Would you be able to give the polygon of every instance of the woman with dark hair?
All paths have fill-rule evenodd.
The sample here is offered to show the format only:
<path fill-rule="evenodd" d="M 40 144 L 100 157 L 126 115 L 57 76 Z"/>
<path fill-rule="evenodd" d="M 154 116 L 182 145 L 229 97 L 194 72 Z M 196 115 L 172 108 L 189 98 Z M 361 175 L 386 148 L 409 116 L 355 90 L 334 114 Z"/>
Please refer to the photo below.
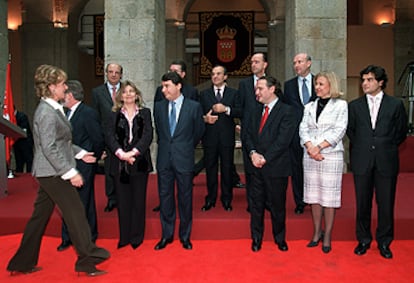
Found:
<path fill-rule="evenodd" d="M 119 234 L 120 238 L 118 244 L 118 249 L 130 244 L 134 250 L 141 245 L 144 239 L 145 221 L 146 193 L 149 172 L 153 171 L 149 148 L 153 138 L 153 130 L 150 110 L 144 107 L 141 93 L 138 89 L 135 84 L 130 81 L 126 80 L 121 85 L 115 99 L 114 107 L 108 122 L 108 128 L 105 135 L 106 143 L 111 153 L 111 171 L 115 178 L 115 185 L 118 204 Z"/>
<path fill-rule="evenodd" d="M 37 68 L 34 79 L 36 94 L 40 101 L 35 112 L 33 122 L 33 134 L 35 151 L 33 165 L 33 174 L 40 185 L 32 216 L 26 226 L 19 249 L 9 263 L 7 269 L 12 275 L 21 273 L 27 274 L 39 271 L 41 268 L 37 266 L 41 241 L 47 225 L 56 205 L 57 205 L 67 226 L 73 245 L 78 255 L 74 271 L 85 273 L 89 276 L 98 276 L 107 272 L 96 269 L 95 265 L 105 261 L 110 255 L 108 251 L 98 247 L 92 242 L 91 233 L 83 205 L 76 189 L 83 185 L 83 179 L 81 175 L 76 169 L 76 159 L 81 159 L 87 163 L 94 163 L 96 159 L 91 152 L 87 152 L 81 148 L 72 144 L 71 126 L 64 113 L 63 107 L 59 102 L 63 100 L 65 96 L 67 75 L 63 70 L 57 67 L 48 65 L 42 65 Z"/>

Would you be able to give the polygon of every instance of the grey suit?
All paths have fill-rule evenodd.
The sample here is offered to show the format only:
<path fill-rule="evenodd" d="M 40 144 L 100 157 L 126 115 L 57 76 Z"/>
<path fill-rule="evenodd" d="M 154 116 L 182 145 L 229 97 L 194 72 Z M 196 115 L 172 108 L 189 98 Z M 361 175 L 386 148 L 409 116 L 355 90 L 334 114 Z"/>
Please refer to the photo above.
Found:
<path fill-rule="evenodd" d="M 79 272 L 92 272 L 96 270 L 95 265 L 109 257 L 109 252 L 102 248 L 98 248 L 91 240 L 91 235 L 84 208 L 77 191 L 68 180 L 63 180 L 61 176 L 77 166 L 74 157 L 81 149 L 71 143 L 72 138 L 70 125 L 66 118 L 60 110 L 56 110 L 48 103 L 41 100 L 35 112 L 33 126 L 35 153 L 33 167 L 33 173 L 39 183 L 39 189 L 32 216 L 27 224 L 19 249 L 9 263 L 7 270 L 28 271 L 37 265 L 41 241 L 50 217 L 54 210 L 55 204 L 58 206 L 67 225 L 72 242 L 78 255 L 75 270 Z"/>

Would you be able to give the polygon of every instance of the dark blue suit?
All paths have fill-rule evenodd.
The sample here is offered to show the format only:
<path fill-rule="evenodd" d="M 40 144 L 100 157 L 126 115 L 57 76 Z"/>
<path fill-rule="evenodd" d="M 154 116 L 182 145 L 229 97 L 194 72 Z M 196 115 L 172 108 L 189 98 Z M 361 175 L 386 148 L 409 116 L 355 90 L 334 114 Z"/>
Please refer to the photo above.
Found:
<path fill-rule="evenodd" d="M 303 183 L 303 147 L 300 145 L 299 128 L 297 127 L 292 143 L 289 149 L 290 154 L 291 158 L 292 170 L 292 186 L 294 198 L 295 202 L 297 206 L 304 206 L 303 195 L 304 186 Z M 283 102 L 291 106 L 292 106 L 296 119 L 300 122 L 303 116 L 304 106 L 301 100 L 299 90 L 298 81 L 298 77 L 295 77 L 285 82 L 284 87 L 284 94 L 280 97 Z M 315 92 L 313 80 L 312 81 L 312 91 L 310 101 L 316 100 L 316 92 Z"/>
<path fill-rule="evenodd" d="M 157 162 L 156 166 L 158 174 L 158 189 L 160 201 L 160 216 L 162 228 L 162 238 L 169 239 L 173 239 L 176 218 L 175 197 L 175 183 L 177 183 L 178 206 L 180 219 L 179 236 L 182 241 L 186 241 L 190 238 L 192 223 L 192 199 L 194 160 L 195 147 L 199 142 L 204 132 L 204 127 L 203 115 L 201 105 L 197 102 L 188 98 L 184 98 L 176 127 L 173 136 L 171 136 L 169 126 L 168 100 L 164 99 L 155 103 L 154 110 L 154 118 L 157 136 L 158 147 Z"/>
<path fill-rule="evenodd" d="M 104 138 L 96 111 L 90 107 L 83 103 L 80 103 L 70 119 L 72 130 L 73 143 L 90 152 L 94 152 L 94 156 L 98 159 L 102 154 L 104 147 Z M 85 163 L 84 161 L 76 159 L 76 167 L 84 179 L 84 183 L 82 187 L 77 190 L 84 206 L 89 225 L 91 230 L 92 240 L 96 241 L 98 235 L 95 199 L 94 182 L 97 164 L 98 163 Z M 70 241 L 70 239 L 66 225 L 63 222 L 62 229 L 62 241 Z"/>

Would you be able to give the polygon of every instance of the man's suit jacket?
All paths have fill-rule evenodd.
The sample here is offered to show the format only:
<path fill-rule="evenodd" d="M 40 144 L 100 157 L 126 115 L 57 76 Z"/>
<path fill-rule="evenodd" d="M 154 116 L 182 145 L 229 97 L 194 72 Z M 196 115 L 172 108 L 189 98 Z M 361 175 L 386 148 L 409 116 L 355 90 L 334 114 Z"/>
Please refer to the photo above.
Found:
<path fill-rule="evenodd" d="M 72 137 L 72 129 L 68 120 L 60 110 L 55 110 L 51 105 L 41 99 L 34 115 L 33 130 L 35 152 L 33 164 L 33 175 L 37 177 L 42 177 L 61 176 L 63 175 L 73 168 L 76 168 L 76 164 L 74 156 L 81 151 L 81 148 L 71 143 Z"/>
<path fill-rule="evenodd" d="M 193 100 L 198 101 L 198 90 L 192 86 L 188 84 L 184 84 L 183 82 L 181 92 L 184 96 L 185 97 Z M 158 86 L 160 87 L 157 87 L 156 92 L 154 98 L 154 106 L 155 104 L 155 103 L 162 100 L 166 100 L 165 97 L 162 92 L 162 86 Z"/>
<path fill-rule="evenodd" d="M 94 155 L 98 160 L 102 154 L 105 145 L 104 138 L 97 112 L 92 108 L 82 102 L 78 106 L 75 111 L 70 118 L 70 122 L 72 126 L 72 131 L 73 143 L 90 152 L 94 152 Z"/>
<path fill-rule="evenodd" d="M 254 76 L 249 76 L 239 82 L 238 90 L 241 103 L 242 110 L 241 125 L 241 132 L 240 136 L 242 141 L 243 157 L 245 172 L 249 173 L 253 172 L 253 166 L 249 160 L 248 153 L 244 145 L 246 137 L 246 131 L 249 127 L 248 122 L 251 121 L 250 116 L 254 112 L 256 107 L 261 107 L 261 105 L 256 99 L 254 81 Z"/>
<path fill-rule="evenodd" d="M 282 97 L 281 95 L 281 100 L 287 104 L 292 106 L 294 108 L 295 114 L 296 116 L 297 114 L 298 119 L 302 119 L 303 114 L 304 106 L 302 103 L 300 96 L 298 82 L 298 77 L 294 77 L 284 83 L 284 91 Z M 312 84 L 311 96 L 310 101 L 314 101 L 317 98 L 313 81 L 314 77 L 312 74 L 312 81 L 311 86 Z"/>
<path fill-rule="evenodd" d="M 260 169 L 255 168 L 254 170 L 261 170 L 262 174 L 267 177 L 286 177 L 291 175 L 290 156 L 288 150 L 297 126 L 298 122 L 294 114 L 292 107 L 279 100 L 274 106 L 267 119 L 267 120 L 260 134 L 259 131 L 260 123 L 263 111 L 263 105 L 256 107 L 251 116 L 250 126 L 247 130 L 245 144 L 245 146 L 248 152 L 255 150 L 260 154 L 262 154 L 266 160 L 266 164 Z"/>
<path fill-rule="evenodd" d="M 113 102 L 111 93 L 109 91 L 106 83 L 103 84 L 97 87 L 92 90 L 92 105 L 93 107 L 98 113 L 101 123 L 104 127 L 105 129 L 106 122 L 107 124 L 111 111 L 112 113 Z"/>
<path fill-rule="evenodd" d="M 154 118 L 156 129 L 158 146 L 157 163 L 157 171 L 173 167 L 179 172 L 186 173 L 194 171 L 194 158 L 195 148 L 201 139 L 205 128 L 201 105 L 197 102 L 188 98 L 184 98 L 181 110 L 179 115 L 177 124 L 173 136 L 171 137 L 169 126 L 169 116 L 168 109 L 169 101 L 165 99 L 156 103 L 154 109 Z"/>
<path fill-rule="evenodd" d="M 218 120 L 213 124 L 206 124 L 206 129 L 202 140 L 204 146 L 216 146 L 220 144 L 225 146 L 234 147 L 235 139 L 235 125 L 234 118 L 240 118 L 242 110 L 237 90 L 229 87 L 225 87 L 222 98 L 220 102 L 224 105 L 230 107 L 230 115 L 223 113 L 213 113 L 214 115 L 218 115 Z M 214 104 L 217 104 L 218 102 L 215 96 L 214 88 L 212 86 L 211 88 L 204 90 L 200 93 L 200 103 L 203 109 L 203 113 L 205 114 L 211 110 Z"/>
<path fill-rule="evenodd" d="M 366 95 L 360 97 L 349 103 L 349 114 L 347 134 L 350 140 L 351 155 L 350 159 L 351 163 L 351 169 L 354 174 L 360 175 L 364 174 L 375 165 L 378 171 L 385 176 L 397 176 L 399 169 L 399 163 L 398 146 L 405 140 L 408 129 L 406 112 L 402 101 L 394 97 L 384 94 L 378 113 L 375 130 L 372 129 L 370 113 Z"/>

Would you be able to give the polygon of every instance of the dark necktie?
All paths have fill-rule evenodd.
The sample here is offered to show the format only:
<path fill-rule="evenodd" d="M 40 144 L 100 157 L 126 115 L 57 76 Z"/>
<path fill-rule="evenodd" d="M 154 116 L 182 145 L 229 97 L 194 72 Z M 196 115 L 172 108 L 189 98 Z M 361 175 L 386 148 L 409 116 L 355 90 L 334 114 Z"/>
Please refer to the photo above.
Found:
<path fill-rule="evenodd" d="M 304 105 L 308 103 L 310 98 L 310 97 L 308 89 L 306 85 L 306 79 L 304 78 L 303 80 L 302 89 L 303 103 Z"/>
<path fill-rule="evenodd" d="M 71 111 L 69 108 L 66 113 L 66 116 L 69 121 L 70 113 L 71 115 Z"/>
<path fill-rule="evenodd" d="M 217 89 L 216 96 L 217 101 L 220 102 L 222 98 L 221 94 L 220 89 Z"/>
<path fill-rule="evenodd" d="M 171 109 L 169 117 L 169 121 L 170 131 L 171 136 L 173 136 L 176 126 L 176 111 L 175 104 L 176 104 L 174 101 L 170 102 L 171 108 Z"/>
<path fill-rule="evenodd" d="M 114 85 L 112 88 L 112 99 L 115 103 L 116 94 L 117 90 L 116 92 L 116 88 Z"/>
<path fill-rule="evenodd" d="M 265 110 L 262 116 L 260 124 L 259 132 L 260 134 L 265 124 L 268 117 L 269 112 L 268 114 L 269 107 L 267 106 L 265 106 Z"/>

